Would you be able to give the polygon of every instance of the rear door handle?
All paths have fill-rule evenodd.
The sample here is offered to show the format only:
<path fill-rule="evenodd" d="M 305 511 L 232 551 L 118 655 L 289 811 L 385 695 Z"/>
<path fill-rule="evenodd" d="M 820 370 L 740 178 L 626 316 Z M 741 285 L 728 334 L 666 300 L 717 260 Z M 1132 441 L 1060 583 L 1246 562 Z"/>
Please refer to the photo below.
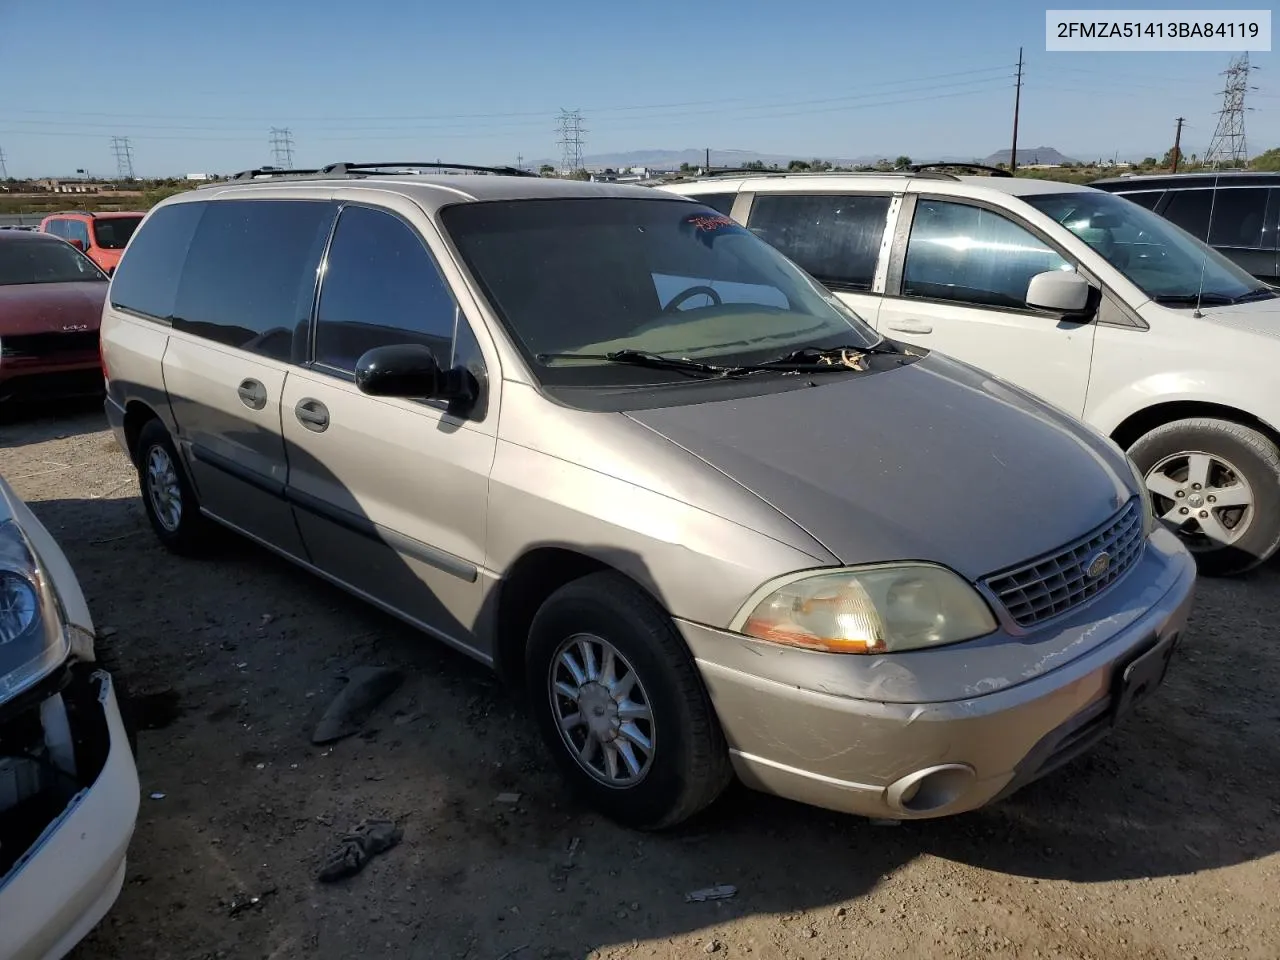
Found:
<path fill-rule="evenodd" d="M 242 402 L 251 409 L 260 410 L 264 408 L 268 398 L 266 388 L 261 382 L 251 378 L 247 378 L 240 383 L 237 392 Z"/>
<path fill-rule="evenodd" d="M 905 320 L 901 321 L 897 321 L 887 324 L 888 329 L 906 333 L 923 334 L 928 334 L 932 332 L 932 326 L 919 321 Z"/>
<path fill-rule="evenodd" d="M 298 402 L 295 408 L 295 415 L 304 427 L 315 432 L 323 432 L 329 426 L 329 413 L 324 404 L 317 400 L 310 398 L 304 398 Z"/>

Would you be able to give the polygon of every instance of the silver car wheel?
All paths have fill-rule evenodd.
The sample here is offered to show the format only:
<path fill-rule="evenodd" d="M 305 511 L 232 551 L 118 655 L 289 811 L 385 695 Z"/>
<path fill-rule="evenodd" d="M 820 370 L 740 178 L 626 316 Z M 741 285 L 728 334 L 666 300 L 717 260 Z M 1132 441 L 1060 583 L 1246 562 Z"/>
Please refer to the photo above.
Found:
<path fill-rule="evenodd" d="M 151 446 L 147 456 L 146 471 L 148 495 L 158 521 L 168 532 L 176 532 L 181 522 L 183 509 L 181 490 L 179 484 L 176 467 L 168 453 L 161 445 Z"/>
<path fill-rule="evenodd" d="M 566 639 L 555 652 L 548 675 L 548 692 L 554 717 L 563 742 L 580 767 L 601 783 L 620 788 L 635 786 L 649 773 L 655 754 L 655 733 L 650 701 L 635 669 L 611 643 L 595 635 L 579 634 Z"/>
<path fill-rule="evenodd" d="M 1222 549 L 1233 544 L 1246 533 L 1255 515 L 1255 496 L 1243 473 L 1223 457 L 1201 452 L 1183 452 L 1162 459 L 1147 472 L 1146 483 L 1152 495 L 1157 516 L 1185 540 L 1188 549 L 1200 552 Z"/>

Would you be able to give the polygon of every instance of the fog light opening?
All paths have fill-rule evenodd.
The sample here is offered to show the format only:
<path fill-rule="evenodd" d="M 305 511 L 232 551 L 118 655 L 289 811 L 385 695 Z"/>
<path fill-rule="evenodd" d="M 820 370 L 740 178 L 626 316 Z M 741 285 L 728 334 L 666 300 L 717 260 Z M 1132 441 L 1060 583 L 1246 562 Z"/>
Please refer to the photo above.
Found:
<path fill-rule="evenodd" d="M 886 798 L 890 805 L 903 812 L 915 814 L 924 814 L 943 809 L 959 799 L 975 778 L 975 771 L 965 764 L 945 764 L 917 771 L 900 779 L 890 786 L 886 792 Z"/>

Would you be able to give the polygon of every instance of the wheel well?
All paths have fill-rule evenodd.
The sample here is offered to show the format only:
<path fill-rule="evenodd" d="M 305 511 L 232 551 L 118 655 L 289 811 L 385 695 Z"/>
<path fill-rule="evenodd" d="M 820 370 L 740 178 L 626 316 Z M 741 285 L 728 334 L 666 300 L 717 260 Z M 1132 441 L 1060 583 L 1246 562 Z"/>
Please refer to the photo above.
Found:
<path fill-rule="evenodd" d="M 136 460 L 136 447 L 139 436 L 146 423 L 153 419 L 158 419 L 158 415 L 149 407 L 140 401 L 131 401 L 126 405 L 123 425 L 130 458 Z"/>
<path fill-rule="evenodd" d="M 524 651 L 533 618 L 546 599 L 562 586 L 593 573 L 616 570 L 608 564 L 569 549 L 554 547 L 541 547 L 528 552 L 517 561 L 498 586 L 498 601 L 496 621 L 496 666 L 502 679 L 518 689 L 524 674 Z"/>
<path fill-rule="evenodd" d="M 1176 401 L 1154 405 L 1132 415 L 1115 428 L 1110 437 L 1125 451 L 1146 433 L 1171 422 L 1188 418 L 1207 417 L 1223 420 L 1260 430 L 1280 446 L 1280 433 L 1274 428 L 1252 415 L 1226 405 L 1196 401 Z"/>

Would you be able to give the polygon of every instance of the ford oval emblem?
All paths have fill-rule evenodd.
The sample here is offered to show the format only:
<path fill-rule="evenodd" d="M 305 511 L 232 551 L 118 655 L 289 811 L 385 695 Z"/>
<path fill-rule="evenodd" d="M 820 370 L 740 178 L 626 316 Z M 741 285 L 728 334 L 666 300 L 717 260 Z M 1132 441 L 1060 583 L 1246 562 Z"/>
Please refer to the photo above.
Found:
<path fill-rule="evenodd" d="M 1091 579 L 1096 579 L 1104 575 L 1109 568 L 1111 559 L 1108 553 L 1104 552 L 1099 553 L 1090 560 L 1086 569 L 1086 575 Z"/>

